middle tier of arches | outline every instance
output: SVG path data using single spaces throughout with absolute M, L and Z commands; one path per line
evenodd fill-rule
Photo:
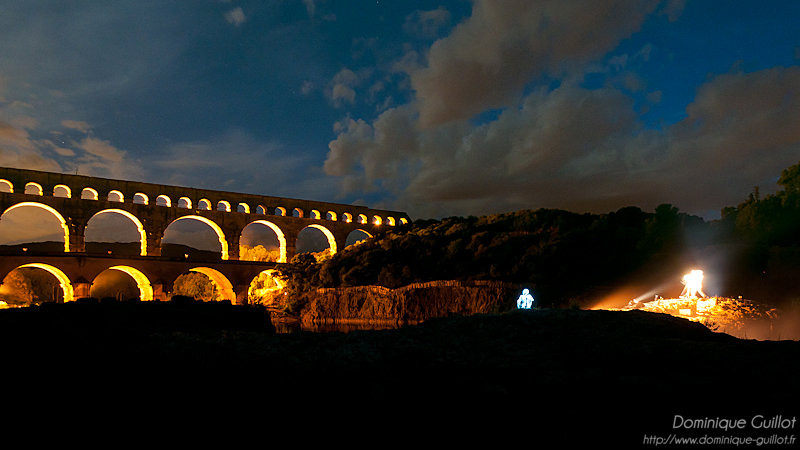
M 54 218 L 53 225 L 62 231 L 64 239 L 64 252 L 105 253 L 104 249 L 98 247 L 98 242 L 135 243 L 135 256 L 161 256 L 164 244 L 175 243 L 170 241 L 170 230 L 178 224 L 192 221 L 207 229 L 218 247 L 209 251 L 217 250 L 221 260 L 240 260 L 240 247 L 255 247 L 254 241 L 245 235 L 248 228 L 257 227 L 272 235 L 272 241 L 263 246 L 277 252 L 274 262 L 288 262 L 298 251 L 298 243 L 303 233 L 313 232 L 318 234 L 324 248 L 310 251 L 321 251 L 325 249 L 332 254 L 355 242 L 373 236 L 372 230 L 351 226 L 345 227 L 343 222 L 317 223 L 312 220 L 298 221 L 276 219 L 256 218 L 236 222 L 217 220 L 198 214 L 187 214 L 176 217 L 163 218 L 141 217 L 130 210 L 110 207 L 87 213 L 82 217 L 43 203 L 33 202 L 21 202 L 8 207 L 3 214 L 22 207 L 35 207 L 47 212 Z M 121 224 L 112 231 L 118 235 L 108 239 L 92 235 L 98 218 L 113 215 Z M 127 239 L 119 240 L 121 233 L 127 233 Z

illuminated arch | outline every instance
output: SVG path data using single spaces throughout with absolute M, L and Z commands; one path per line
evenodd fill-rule
M 321 215 L 319 211 L 314 209 L 312 210 L 311 211 L 309 217 L 313 219 L 321 219 Z
M 171 207 L 171 200 L 169 196 L 161 194 L 163 195 L 159 195 L 156 199 L 156 205 L 158 206 Z
M 60 286 L 64 295 L 64 303 L 69 302 L 74 300 L 74 289 L 68 277 L 59 269 L 51 265 L 40 263 L 30 263 L 17 267 L 20 268 L 37 268 L 42 269 L 50 273 L 56 277 L 60 284 Z
M 43 190 L 42 186 L 38 183 L 34 182 L 28 182 L 25 186 L 24 193 L 30 195 L 35 195 L 42 196 L 43 194 Z
M 251 280 L 250 285 L 252 286 L 253 282 L 255 282 L 261 274 L 267 274 L 271 276 L 274 274 L 279 274 L 280 272 L 275 269 L 268 269 L 262 271 Z M 281 279 L 277 277 L 273 277 L 277 287 L 269 290 L 277 290 L 285 288 L 285 283 Z
M 372 234 L 365 230 L 360 228 L 350 232 L 347 237 L 345 244 L 348 245 L 352 245 L 374 237 Z M 358 239 L 358 233 L 365 235 L 365 237 Z
M 362 224 L 366 224 L 368 223 L 368 219 L 366 215 L 364 214 L 359 214 L 358 217 L 358 223 Z
M 389 226 L 395 226 L 396 224 L 395 218 L 390 216 L 388 217 L 387 217 L 386 221 Z
M 246 203 L 239 203 L 237 207 L 237 212 L 248 213 L 250 213 L 250 208 L 248 204 Z
M 178 199 L 177 207 L 179 208 L 188 209 L 192 209 L 192 200 L 187 197 L 182 197 Z
M 5 179 L 0 179 L 0 192 L 12 193 L 14 192 L 13 185 L 11 182 Z
M 256 209 L 256 214 L 263 215 L 267 214 L 266 213 L 266 208 L 262 205 L 258 205 Z
M 383 221 L 381 217 L 376 215 L 373 218 L 373 224 L 376 225 L 382 225 Z
M 124 202 L 124 194 L 121 192 L 117 190 L 112 190 L 108 193 L 107 200 L 110 202 L 120 202 L 120 203 Z
M 201 216 L 193 215 L 188 215 L 178 218 L 171 223 L 186 219 L 193 219 L 198 220 L 210 226 L 218 236 L 221 247 L 221 260 L 228 260 L 229 256 L 229 250 L 227 241 L 223 232 L 221 228 L 213 221 L 207 218 Z
M 284 207 L 280 207 L 280 206 L 275 208 L 274 214 L 280 216 L 286 216 L 286 210 Z
M 87 187 L 82 190 L 81 195 L 81 199 L 92 200 L 98 200 L 98 192 L 94 189 L 90 187 Z
M 211 209 L 211 203 L 209 200 L 204 198 L 198 201 L 198 209 L 202 210 L 206 210 L 210 211 Z
M 279 272 L 274 269 L 269 269 L 261 272 L 255 277 L 251 281 L 248 288 L 248 303 L 254 297 L 260 297 L 269 293 L 274 293 L 283 290 L 286 284 L 278 277 L 274 275 Z M 274 282 L 274 286 L 270 286 L 261 288 L 257 288 L 256 282 L 265 274 Z
M 337 251 L 337 246 L 335 238 L 330 230 L 323 226 L 318 224 L 312 224 L 305 228 L 314 228 L 320 230 L 325 236 L 328 242 L 329 246 L 329 250 L 331 255 L 335 254 Z
M 251 224 L 259 224 L 264 225 L 270 228 L 276 234 L 279 244 L 279 258 L 277 262 L 283 263 L 287 262 L 287 250 L 286 239 L 284 234 L 282 230 L 275 224 L 271 222 L 264 220 L 256 220 L 244 227 L 246 228 Z
M 351 214 L 346 212 L 343 214 L 344 221 L 347 223 L 352 223 L 353 218 Z
M 146 233 L 140 220 L 136 216 L 129 212 L 124 210 L 118 209 L 107 209 L 100 211 L 92 216 L 93 218 L 99 214 L 108 212 L 121 214 L 129 219 L 136 225 L 140 238 L 140 256 L 147 256 Z
M 293 217 L 301 218 L 304 217 L 304 212 L 301 208 L 297 207 L 293 209 L 292 214 Z
M 67 198 L 71 198 L 71 190 L 68 186 L 61 184 L 54 186 L 53 192 L 53 196 L 56 197 Z
M 326 219 L 328 220 L 335 221 L 337 220 L 337 213 L 333 211 L 328 211 L 326 215 Z
M 140 193 L 136 193 L 133 197 L 133 203 L 135 204 L 139 204 L 148 205 L 149 203 L 149 198 L 146 194 L 139 192 Z
M 404 218 L 401 218 L 400 221 L 401 224 L 407 224 L 408 222 L 408 220 Z
M 135 268 L 128 266 L 123 266 L 113 266 L 108 268 L 108 270 L 116 270 L 125 273 L 134 279 L 140 292 L 140 299 L 143 301 L 152 301 L 154 298 L 152 285 L 147 277 L 142 272 Z
M 64 244 L 65 252 L 69 252 L 69 229 L 64 218 L 58 211 L 51 207 L 47 205 L 41 203 L 33 202 L 22 202 L 14 205 L 6 209 L 3 213 L 4 214 L 12 210 L 20 207 L 29 206 L 37 207 L 45 210 L 53 214 L 59 221 L 61 225 L 64 232 Z
M 221 211 L 230 212 L 231 210 L 231 206 L 229 202 L 225 200 L 220 200 L 217 204 L 217 211 Z
M 223 299 L 231 301 L 232 305 L 236 303 L 236 295 L 233 289 L 232 283 L 228 279 L 227 277 L 220 272 L 214 269 L 206 267 L 198 267 L 190 269 L 190 271 L 204 274 L 216 285 Z

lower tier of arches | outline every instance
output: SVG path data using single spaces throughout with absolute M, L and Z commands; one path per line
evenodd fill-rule
M 191 296 L 191 292 L 181 292 L 175 282 L 184 274 L 200 274 L 213 286 L 214 300 L 228 301 L 234 304 L 247 304 L 252 302 L 253 293 L 258 289 L 264 289 L 264 276 L 271 277 L 277 264 L 262 264 L 227 262 L 205 264 L 186 262 L 147 260 L 143 258 L 136 260 L 80 256 L 72 257 L 37 257 L 5 256 L 0 264 L 0 300 L 7 306 L 25 306 L 14 304 L 14 298 L 48 301 L 69 302 L 88 297 L 117 297 L 108 286 L 109 274 L 125 279 L 135 292 L 131 295 L 130 288 L 121 300 L 166 301 L 175 295 Z M 26 271 L 36 270 L 42 271 L 35 281 L 40 286 L 31 286 L 31 282 L 18 273 L 20 269 Z M 41 294 L 43 284 L 47 284 L 45 296 Z M 22 295 L 17 291 L 28 289 Z M 280 287 L 281 283 L 276 281 L 275 286 Z M 46 283 L 41 280 L 48 278 Z

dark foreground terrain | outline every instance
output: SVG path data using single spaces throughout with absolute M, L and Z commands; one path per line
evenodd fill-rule
M 0 311 L 5 412 L 31 408 L 31 415 L 86 420 L 88 410 L 110 419 L 216 427 L 229 426 L 255 433 L 295 433 L 300 442 L 315 437 L 333 441 L 385 442 L 415 441 L 456 443 L 485 437 L 496 444 L 521 436 L 529 440 L 528 449 L 545 437 L 561 444 L 541 448 L 569 448 L 577 444 L 612 442 L 618 447 L 642 445 L 643 435 L 672 433 L 673 416 L 751 418 L 753 414 L 799 416 L 800 341 L 746 341 L 713 332 L 698 324 L 666 315 L 634 311 L 531 310 L 494 315 L 441 318 L 395 330 L 275 334 L 264 310 L 219 304 L 114 303 L 74 304 Z

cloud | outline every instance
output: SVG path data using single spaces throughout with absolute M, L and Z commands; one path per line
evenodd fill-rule
M 302 83 L 301 88 L 301 94 L 305 96 L 305 95 L 309 95 L 314 89 L 314 83 L 310 81 L 307 80 Z
M 247 19 L 241 7 L 237 7 L 225 13 L 224 16 L 227 22 L 237 27 L 244 23 Z
M 139 180 L 144 172 L 141 166 L 127 157 L 127 152 L 117 148 L 108 141 L 88 136 L 75 143 L 73 147 L 76 151 L 76 157 L 71 159 L 75 161 L 67 165 L 73 166 L 81 174 L 109 178 Z
M 103 160 L 114 163 L 118 163 L 124 160 L 126 152 L 116 148 L 107 141 L 91 137 L 86 137 L 77 144 L 77 147 L 83 150 L 87 153 Z
M 70 120 L 62 120 L 61 125 L 67 128 L 79 131 L 83 133 L 88 133 L 91 129 L 88 123 L 80 121 Z
M 89 123 L 72 120 L 63 120 L 54 128 L 41 124 L 38 118 L 39 111 L 31 105 L 20 108 L 22 102 L 14 100 L 6 105 L 0 105 L 0 117 L 7 117 L 6 121 L 0 120 L 0 166 L 57 172 L 67 171 L 72 172 L 76 170 L 82 174 L 105 177 L 136 179 L 141 173 L 140 166 L 128 158 L 126 152 L 117 148 L 108 141 L 88 135 L 92 128 Z
M 312 18 L 315 16 L 316 8 L 315 1 L 313 0 L 303 0 L 303 2 L 306 8 L 309 17 Z
M 344 103 L 348 103 L 351 104 L 355 102 L 356 93 L 354 88 L 360 83 L 360 77 L 354 72 L 347 68 L 343 68 L 335 75 L 330 84 L 328 91 L 328 97 L 335 106 L 340 106 Z
M 579 211 L 604 212 L 631 205 L 652 209 L 660 203 L 672 203 L 684 210 L 700 215 L 742 201 L 754 185 L 771 185 L 782 169 L 797 162 L 800 151 L 800 129 L 796 126 L 800 100 L 800 67 L 789 67 L 749 73 L 729 73 L 711 79 L 698 89 L 695 101 L 687 107 L 687 118 L 661 130 L 645 128 L 635 110 L 633 98 L 615 87 L 588 89 L 569 81 L 554 89 L 540 88 L 527 95 L 518 107 L 505 109 L 496 119 L 476 126 L 464 119 L 433 127 L 419 127 L 419 112 L 413 103 L 384 112 L 372 123 L 351 119 L 342 120 L 336 128 L 337 138 L 329 144 L 329 155 L 324 167 L 328 175 L 341 177 L 341 188 L 349 193 L 378 191 L 395 200 L 393 206 L 419 216 L 441 217 L 446 215 L 483 214 L 538 207 L 569 209 Z M 728 174 L 737 173 L 740 181 L 731 185 Z
M 431 39 L 437 37 L 441 31 L 443 27 L 449 23 L 451 18 L 451 13 L 441 6 L 434 10 L 424 11 L 418 10 L 407 16 L 402 29 L 411 36 L 423 39 Z
M 7 122 L 0 121 L 0 166 L 37 170 L 52 171 L 61 171 L 60 164 L 50 157 L 46 156 L 24 128 L 17 127 Z
M 621 40 L 637 31 L 647 15 L 654 11 L 660 1 L 616 0 L 589 3 L 573 0 L 554 2 L 531 2 L 527 0 L 500 2 L 488 0 L 475 0 L 471 17 L 456 27 L 450 35 L 435 42 L 427 53 L 427 67 L 412 73 L 412 84 L 419 102 L 421 125 L 427 126 L 468 118 L 487 109 L 506 107 L 515 103 L 523 89 L 534 77 L 544 74 L 559 74 L 601 57 L 616 46 Z
M 730 73 L 717 76 L 698 89 L 694 102 L 686 108 L 687 117 L 669 129 L 670 166 L 664 167 L 676 174 L 688 174 L 682 178 L 685 182 L 677 186 L 687 204 L 702 204 L 703 197 L 693 193 L 705 193 L 711 197 L 724 199 L 728 205 L 744 200 L 744 196 L 757 184 L 763 189 L 774 189 L 776 180 L 781 170 L 800 161 L 800 129 L 797 124 L 800 107 L 800 66 L 772 68 L 750 73 Z M 729 186 L 729 174 L 736 174 L 740 182 L 735 186 Z

